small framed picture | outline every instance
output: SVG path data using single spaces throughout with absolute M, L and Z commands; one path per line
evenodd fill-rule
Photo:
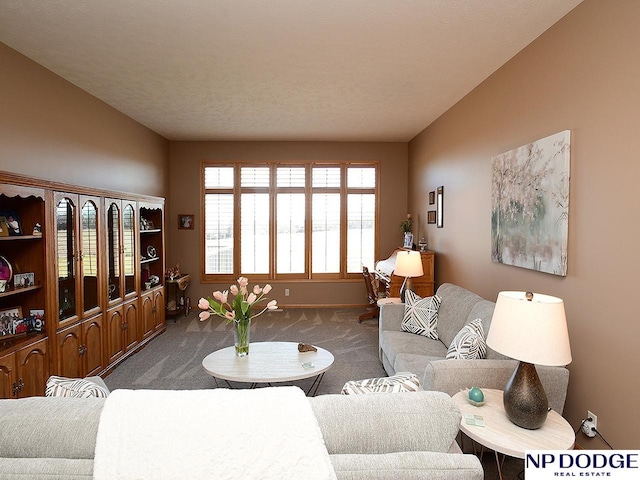
M 2 229 L 0 232 L 0 236 L 18 236 L 22 235 L 22 231 L 19 218 L 15 211 L 0 211 L 0 226 Z
M 23 288 L 30 287 L 35 285 L 34 280 L 34 273 L 30 272 L 31 273 L 16 273 L 14 276 L 14 288 L 18 289 L 19 288 Z
M 178 217 L 178 229 L 186 229 L 190 230 L 194 229 L 194 215 L 192 214 L 179 214 Z
M 0 310 L 0 336 L 12 335 L 16 334 L 16 325 L 21 330 L 20 320 L 22 320 L 22 312 L 21 307 L 14 307 L 12 308 Z
M 408 232 L 404 234 L 404 241 L 403 248 L 407 248 L 411 249 L 413 246 L 413 234 L 410 232 Z
M 430 224 L 435 224 L 436 222 L 436 212 L 435 210 L 431 210 L 427 212 L 427 223 Z
M 40 309 L 32 309 L 29 313 L 29 318 L 28 316 L 29 323 L 28 327 L 30 332 L 44 332 L 45 328 L 44 310 Z
M 435 191 L 431 191 L 430 193 L 429 191 L 429 205 L 431 205 L 435 204 Z

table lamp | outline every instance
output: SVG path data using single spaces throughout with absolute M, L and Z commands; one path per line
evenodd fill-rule
M 404 276 L 405 279 L 400 290 L 400 298 L 403 303 L 405 300 L 405 291 L 413 289 L 412 277 L 419 277 L 424 274 L 420 252 L 404 250 L 397 254 L 395 268 L 393 273 L 398 276 Z
M 553 366 L 564 366 L 572 361 L 563 301 L 559 298 L 536 293 L 506 291 L 499 293 L 496 303 L 487 340 L 487 345 L 496 351 L 520 361 L 504 389 L 503 400 L 506 416 L 515 424 L 523 428 L 533 430 L 541 427 L 546 420 L 548 409 L 548 401 L 534 364 Z

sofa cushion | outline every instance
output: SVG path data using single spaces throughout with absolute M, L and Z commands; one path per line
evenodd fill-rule
M 441 480 L 482 480 L 484 476 L 483 468 L 478 457 L 471 455 L 455 454 L 436 452 L 395 452 L 389 453 L 372 455 L 360 454 L 337 454 L 331 456 L 331 461 L 338 479 L 359 480 L 422 480 L 426 478 Z
M 384 331 L 380 333 L 380 346 L 390 360 L 391 364 L 395 363 L 396 356 L 401 353 L 406 353 L 417 354 L 444 359 L 446 357 L 447 347 L 441 341 L 429 339 L 418 335 L 411 335 L 406 332 L 396 331 Z
M 405 451 L 421 451 L 448 452 L 459 430 L 461 415 L 459 410 L 448 395 L 441 392 L 431 392 L 419 391 L 407 393 L 367 395 L 323 395 L 308 398 L 322 432 L 326 447 L 330 454 L 372 454 Z
M 0 452 L 3 457 L 22 458 L 48 458 L 93 459 L 99 421 L 105 399 L 97 398 L 30 397 L 17 400 L 0 400 Z
M 486 357 L 486 352 L 487 348 L 483 326 L 482 319 L 475 319 L 468 324 L 464 326 L 456 336 L 449 347 L 446 357 L 448 359 L 482 359 Z
M 419 376 L 420 380 L 423 376 L 426 368 L 430 362 L 438 360 L 443 360 L 443 357 L 437 357 L 407 353 L 401 353 L 396 356 L 394 364 L 394 371 L 407 371 L 412 372 Z
M 459 331 L 469 320 L 470 313 L 475 305 L 484 299 L 474 293 L 456 285 L 445 283 L 439 287 L 436 293 L 442 300 L 438 313 L 438 334 L 440 339 L 445 345 L 449 346 Z M 485 318 L 481 315 L 476 315 L 471 319 L 478 318 Z
M 409 332 L 430 338 L 436 340 L 438 339 L 437 325 L 438 319 L 438 311 L 441 301 L 440 297 L 436 295 L 430 297 L 422 298 L 410 290 L 407 290 L 405 296 L 405 311 L 401 327 L 403 331 Z

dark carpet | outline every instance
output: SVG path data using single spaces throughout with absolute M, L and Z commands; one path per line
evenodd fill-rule
M 363 309 L 324 309 L 289 309 L 266 313 L 252 322 L 251 342 L 274 341 L 305 342 L 324 348 L 332 353 L 335 359 L 333 366 L 327 371 L 316 394 L 339 394 L 345 381 L 386 376 L 378 355 L 378 325 L 375 319 L 358 324 L 357 319 Z M 233 345 L 233 333 L 230 325 L 226 325 L 225 320 L 215 316 L 203 323 L 198 320 L 197 311 L 193 311 L 187 318 L 182 316 L 167 320 L 166 332 L 157 338 L 114 370 L 104 381 L 110 389 L 197 389 L 227 387 L 226 383 L 214 379 L 203 370 L 201 362 L 210 352 Z M 503 467 L 503 479 L 518 479 L 523 467 L 522 460 L 506 458 Z M 482 460 L 486 480 L 498 479 L 495 457 L 492 451 L 483 454 Z M 311 385 L 313 378 L 294 382 L 306 391 Z M 470 439 L 465 439 L 464 446 L 465 451 L 472 451 Z M 233 387 L 244 387 L 249 386 L 231 382 Z

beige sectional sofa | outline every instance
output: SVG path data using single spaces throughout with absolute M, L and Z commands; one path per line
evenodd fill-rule
M 410 372 L 419 376 L 423 390 L 441 391 L 453 395 L 463 389 L 474 386 L 503 390 L 518 362 L 494 351 L 488 347 L 485 359 L 470 360 L 466 359 L 446 359 L 447 351 L 454 338 L 463 326 L 478 318 L 482 320 L 485 336 L 489 331 L 495 303 L 482 298 L 476 294 L 454 284 L 445 283 L 438 288 L 436 294 L 441 297 L 442 302 L 438 310 L 437 329 L 439 340 L 433 340 L 426 337 L 403 331 L 401 326 L 405 309 L 405 304 L 386 304 L 381 307 L 379 329 L 379 354 L 385 370 L 390 376 L 398 372 Z M 564 367 L 554 367 L 536 366 L 549 401 L 549 406 L 559 413 L 563 412 L 570 372 Z
M 408 393 L 353 395 L 325 395 L 308 399 L 318 423 L 337 478 L 343 480 L 414 480 L 426 478 L 441 480 L 482 480 L 483 468 L 475 456 L 461 453 L 455 441 L 460 422 L 460 412 L 448 395 L 438 392 L 421 392 Z M 92 479 L 94 452 L 101 412 L 107 398 L 32 397 L 18 400 L 0 400 L 0 479 L 45 480 Z M 185 478 L 190 478 L 190 465 L 184 464 Z M 171 442 L 181 442 L 179 437 L 165 439 Z M 172 410 L 168 404 L 166 414 L 171 416 Z

